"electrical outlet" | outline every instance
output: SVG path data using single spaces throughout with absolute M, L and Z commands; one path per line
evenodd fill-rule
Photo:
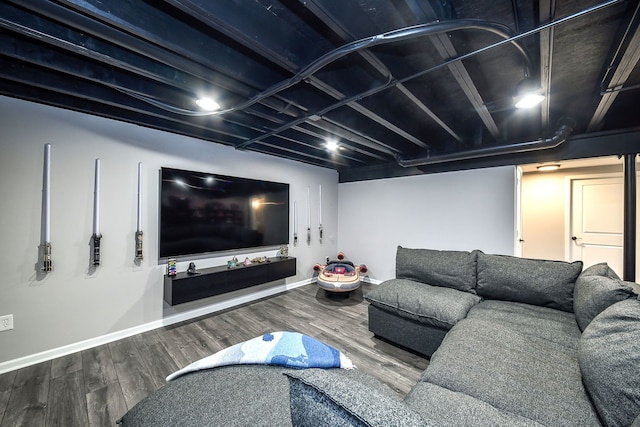
M 13 329 L 13 316 L 11 313 L 10 315 L 0 316 L 0 331 L 5 331 Z

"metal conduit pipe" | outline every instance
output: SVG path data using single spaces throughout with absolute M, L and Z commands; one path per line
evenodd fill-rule
M 502 37 L 501 41 L 449 60 L 428 70 L 432 71 L 448 64 L 466 59 L 475 55 L 508 43 L 514 45 L 523 56 L 525 63 L 525 70 L 528 75 L 531 69 L 531 60 L 526 50 L 518 43 L 521 39 L 532 35 L 544 30 L 621 2 L 626 0 L 608 0 L 603 3 L 591 7 L 568 16 L 517 35 L 513 36 L 509 27 L 494 22 L 470 19 L 464 20 L 438 21 L 400 29 L 354 41 L 333 50 L 317 59 L 290 78 L 278 83 L 240 104 L 223 110 L 209 112 L 182 109 L 124 87 L 109 86 L 126 94 L 155 106 L 174 113 L 191 116 L 215 116 L 245 109 L 298 83 L 309 77 L 328 64 L 349 54 L 378 45 L 415 38 L 420 36 L 433 35 L 445 32 L 469 29 L 482 30 L 491 32 Z M 423 71 L 407 78 L 402 79 L 401 82 L 416 78 L 427 72 Z
M 400 156 L 396 155 L 396 160 L 399 165 L 405 168 L 435 164 L 496 156 L 501 155 L 543 150 L 555 148 L 565 142 L 573 131 L 576 122 L 572 119 L 566 118 L 561 120 L 558 128 L 552 137 L 543 139 L 500 146 L 495 146 L 455 153 L 409 159 L 405 159 Z
M 159 100 L 126 88 L 118 87 L 114 88 L 133 97 L 158 107 L 174 113 L 191 116 L 217 116 L 237 111 L 241 111 L 265 99 L 283 91 L 309 78 L 326 66 L 352 53 L 380 45 L 432 35 L 464 30 L 477 30 L 492 33 L 501 38 L 503 42 L 513 45 L 523 58 L 526 76 L 530 75 L 532 66 L 531 58 L 525 48 L 520 44 L 508 26 L 499 23 L 475 19 L 464 19 L 462 20 L 439 21 L 407 27 L 368 37 L 351 42 L 330 51 L 306 66 L 291 77 L 276 84 L 241 103 L 223 110 L 211 111 L 199 111 L 185 109 L 169 105 Z M 456 57 L 453 61 L 461 60 Z
M 499 23 L 475 19 L 458 19 L 460 20 L 439 21 L 402 28 L 351 42 L 333 50 L 324 55 L 299 72 L 298 76 L 303 79 L 308 77 L 327 65 L 351 53 L 376 46 L 430 35 L 440 34 L 453 31 L 468 30 L 478 30 L 492 33 L 506 40 L 512 40 L 514 35 L 509 27 Z M 523 56 L 527 73 L 530 72 L 532 62 L 526 50 L 516 40 L 510 42 Z

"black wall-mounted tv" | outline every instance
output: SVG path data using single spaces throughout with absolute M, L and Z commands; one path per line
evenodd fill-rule
M 167 168 L 161 168 L 159 227 L 159 259 L 186 257 L 216 252 L 275 246 L 289 243 L 289 184 L 207 173 Z

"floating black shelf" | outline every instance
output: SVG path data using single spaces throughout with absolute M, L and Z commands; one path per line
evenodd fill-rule
M 181 272 L 172 277 L 167 275 L 164 276 L 164 300 L 170 305 L 174 305 L 209 297 L 289 277 L 296 275 L 296 258 L 292 257 L 269 258 L 269 262 L 255 263 L 247 266 L 243 265 L 233 268 L 223 266 L 201 269 L 195 274 L 190 275 L 185 272 Z

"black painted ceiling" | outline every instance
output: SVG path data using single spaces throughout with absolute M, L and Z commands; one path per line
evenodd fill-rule
M 640 65 L 640 13 L 637 0 L 341 0 L 223 0 L 57 0 L 0 1 L 0 94 L 108 117 L 247 150 L 251 150 L 338 170 L 342 182 L 494 165 L 631 152 L 640 145 Z M 514 88 L 527 74 L 539 82 L 547 100 L 533 110 L 515 110 L 513 103 Z M 222 109 L 206 115 L 193 101 L 204 94 L 216 99 Z M 332 153 L 325 148 L 327 140 L 335 140 L 340 147 Z

